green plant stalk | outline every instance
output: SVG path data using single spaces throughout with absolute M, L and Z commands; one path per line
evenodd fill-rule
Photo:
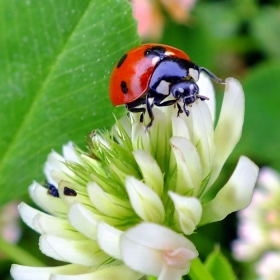
M 14 262 L 21 265 L 34 266 L 45 266 L 45 264 L 33 256 L 23 249 L 18 246 L 14 244 L 9 243 L 6 241 L 1 237 L 0 238 L 0 251 L 2 252 L 10 259 Z

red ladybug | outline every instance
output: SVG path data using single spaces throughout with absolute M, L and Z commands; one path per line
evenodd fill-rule
M 150 122 L 147 127 L 152 125 L 154 118 L 152 110 L 152 106 L 167 106 L 176 104 L 178 109 L 178 115 L 183 112 L 188 116 L 189 112 L 186 107 L 194 103 L 197 98 L 204 100 L 209 98 L 199 95 L 199 90 L 197 83 L 201 71 L 206 72 L 216 83 L 224 84 L 225 82 L 203 67 L 199 67 L 191 61 L 189 57 L 182 51 L 170 46 L 159 44 L 144 44 L 131 50 L 122 56 L 114 68 L 111 76 L 110 85 L 110 98 L 114 106 L 125 104 L 126 108 L 131 112 L 141 112 L 140 121 L 143 121 L 144 114 L 147 110 L 150 118 Z M 175 99 L 164 101 L 171 94 Z M 146 108 L 139 106 L 145 104 Z

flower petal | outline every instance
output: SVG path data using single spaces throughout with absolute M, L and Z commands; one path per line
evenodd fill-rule
M 124 234 L 131 242 L 135 242 L 141 245 L 146 247 L 150 247 L 159 250 L 173 250 L 177 249 L 181 247 L 185 247 L 197 253 L 196 249 L 192 242 L 190 241 L 182 235 L 170 229 L 160 225 L 148 222 L 144 222 L 128 230 Z
M 50 279 L 50 275 L 54 273 L 74 275 L 88 272 L 88 267 L 85 266 L 72 264 L 54 267 L 32 267 L 13 264 L 10 271 L 11 275 L 14 280 L 48 280 Z
M 75 264 L 86 265 L 86 266 L 99 265 L 110 258 L 110 257 L 100 250 L 99 246 L 98 246 L 97 242 L 88 239 L 82 240 L 68 240 L 50 235 L 45 234 L 40 237 L 39 245 L 42 252 L 46 255 L 55 259 Z
M 123 220 L 121 220 L 107 216 L 97 214 L 93 211 L 94 209 L 90 210 L 83 205 L 77 202 L 75 202 L 70 208 L 68 214 L 68 219 L 71 225 L 81 233 L 88 238 L 92 240 L 97 240 L 97 225 L 99 221 L 103 221 L 110 224 L 114 226 L 119 226 L 123 224 Z
M 110 266 L 103 268 L 102 267 L 93 272 L 85 274 L 79 275 L 70 275 L 72 276 L 64 275 L 52 275 L 49 280 L 109 280 L 114 279 L 131 280 L 135 280 L 140 279 L 143 275 L 139 273 L 132 270 L 126 266 L 124 265 L 113 265 L 115 266 Z
M 145 184 L 131 176 L 126 177 L 126 188 L 133 208 L 139 217 L 145 221 L 149 221 L 159 223 L 163 223 L 165 215 L 164 208 L 162 202 L 157 194 L 149 187 Z
M 158 278 L 158 280 L 170 280 L 170 279 L 174 280 L 179 279 L 177 280 L 182 279 L 182 276 L 187 274 L 188 273 L 190 268 L 190 264 L 187 265 L 187 269 L 183 270 L 177 268 L 171 267 L 164 263 L 163 266 L 162 270 Z
M 57 182 L 52 178 L 51 174 L 54 169 L 56 169 L 60 170 L 67 167 L 64 165 L 65 159 L 61 155 L 54 151 L 53 151 L 48 155 L 47 160 L 44 166 L 44 173 L 48 182 L 57 187 Z
M 116 122 L 113 126 L 112 128 L 112 132 L 114 136 L 118 143 L 122 143 L 123 139 L 123 130 L 125 134 L 129 136 L 133 133 L 132 132 L 131 122 L 128 116 L 126 115 L 125 115 L 121 118 L 116 120 Z
M 192 234 L 199 222 L 201 218 L 202 214 L 202 207 L 200 202 L 198 198 L 192 197 L 182 196 L 170 191 L 168 193 L 172 200 L 174 204 L 175 208 L 175 220 L 179 228 L 187 235 L 188 235 Z
M 234 172 L 226 184 L 217 194 L 215 198 L 211 201 L 203 205 L 203 213 L 200 225 L 221 220 L 225 218 L 229 214 L 233 212 L 244 208 L 248 206 L 250 202 L 252 197 L 253 191 L 257 178 L 259 169 L 251 160 L 244 156 L 242 156 L 239 160 Z
M 63 238 L 79 239 L 81 236 L 69 223 L 66 219 L 64 219 L 49 215 L 36 209 L 35 209 L 24 203 L 20 203 L 18 207 L 20 215 L 25 223 L 34 230 L 41 234 L 46 233 L 52 234 L 58 236 L 65 237 Z
M 125 264 L 135 270 L 150 275 L 159 276 L 162 274 L 175 276 L 168 279 L 179 279 L 185 271 L 185 268 L 189 266 L 189 261 L 198 256 L 195 246 L 185 237 L 167 228 L 160 225 L 149 223 L 142 223 L 123 233 L 121 237 L 121 246 L 122 258 Z M 166 272 L 167 269 L 174 270 L 172 274 Z M 178 278 L 178 269 L 181 271 Z M 167 278 L 161 277 L 162 280 Z M 179 264 L 180 268 L 177 265 Z
M 190 113 L 189 117 L 185 116 L 182 116 L 185 120 L 189 128 L 190 133 L 191 141 L 196 148 L 199 154 L 202 167 L 202 173 L 203 179 L 207 177 L 211 171 L 212 162 L 214 157 L 215 152 L 214 137 L 214 127 L 211 116 L 210 111 L 206 103 L 198 100 L 191 106 Z
M 35 229 L 33 221 L 35 216 L 39 214 L 46 215 L 48 214 L 46 214 L 22 202 L 23 203 L 20 203 L 18 207 L 19 213 L 21 217 L 25 224 L 31 228 L 39 233 L 43 233 L 37 228 Z
M 98 243 L 101 249 L 109 255 L 116 259 L 120 259 L 121 261 L 120 242 L 120 237 L 122 233 L 123 232 L 103 222 L 99 222 L 97 229 L 97 235 Z
M 89 197 L 93 205 L 102 213 L 111 217 L 121 218 L 125 217 L 129 217 L 133 215 L 133 212 L 130 205 L 127 201 L 105 192 L 97 183 L 93 182 L 89 182 L 87 185 L 87 189 L 88 191 Z
M 96 240 L 97 233 L 96 235 L 97 220 L 95 218 L 93 213 L 81 204 L 77 202 L 70 207 L 68 214 L 68 218 L 71 225 L 84 235 L 90 239 L 95 240 Z
M 44 172 L 47 179 L 48 183 L 50 183 L 57 187 L 58 184 L 60 180 L 67 180 L 69 175 L 74 175 L 72 171 L 65 165 L 65 158 L 61 156 L 61 155 L 54 151 L 53 151 L 47 156 L 47 161 L 44 166 Z
M 162 171 L 163 170 L 167 170 L 170 154 L 170 147 L 169 140 L 171 136 L 171 131 L 170 129 L 171 125 L 171 121 L 170 117 L 165 117 L 167 116 L 163 113 L 164 109 L 166 111 L 174 108 L 166 108 L 162 107 L 162 112 L 161 110 L 157 108 L 153 108 L 154 117 L 155 117 L 153 124 L 153 128 L 148 131 L 149 133 L 152 148 L 150 153 L 155 159 L 159 165 Z M 173 107 L 171 106 L 166 106 L 169 107 Z
M 177 162 L 177 176 L 176 193 L 185 195 L 187 194 L 191 195 L 195 195 L 199 192 L 199 188 L 201 184 L 202 176 L 202 168 L 199 156 L 195 146 L 191 142 L 184 138 L 180 137 L 173 137 L 169 140 Z
M 68 181 L 62 180 L 60 180 L 58 184 L 58 189 L 60 198 L 63 203 L 69 207 L 74 203 L 77 202 L 81 203 L 85 205 L 90 205 L 91 203 L 86 192 L 77 190 L 77 185 L 74 183 Z M 74 191 L 75 194 L 71 195 L 64 191 L 67 188 L 73 191 Z
M 73 142 L 69 141 L 68 143 L 62 146 L 62 150 L 63 156 L 67 162 L 68 161 L 73 162 L 80 163 L 80 158 L 77 154 L 75 148 L 75 146 Z
M 45 233 L 53 235 L 58 237 L 62 237 L 62 238 L 75 240 L 84 239 L 83 235 L 82 235 L 78 232 L 69 224 L 68 220 L 59 218 L 49 215 L 43 214 L 40 213 L 35 216 L 33 220 L 34 229 L 42 234 Z
M 238 142 L 241 136 L 242 128 L 244 120 L 244 110 L 245 104 L 244 93 L 241 84 L 236 80 L 232 78 L 228 78 L 226 81 L 226 87 L 225 91 L 221 110 L 218 122 L 215 131 L 215 137 L 216 153 L 213 162 L 213 167 L 210 180 L 208 183 L 208 187 L 205 191 L 212 185 L 217 178 L 226 160 Z
M 160 196 L 162 194 L 163 190 L 163 175 L 160 169 L 160 168 L 154 158 L 147 152 L 143 150 L 137 150 L 133 152 L 134 157 L 141 170 L 144 181 L 153 190 Z
M 124 234 L 124 235 L 121 239 L 121 245 L 122 259 L 125 264 L 129 267 L 137 271 L 139 271 L 147 275 L 152 275 L 156 276 L 160 275 L 163 266 L 162 262 L 163 262 L 160 251 L 154 250 L 150 248 L 137 243 L 132 240 Z
M 183 119 L 177 116 L 177 112 L 176 114 L 173 114 L 172 118 L 171 116 L 172 126 L 172 133 L 173 137 L 175 136 L 180 137 L 187 138 L 185 139 L 190 140 L 190 136 L 187 124 L 185 122 Z
M 67 207 L 62 201 L 62 200 L 49 194 L 47 189 L 38 183 L 34 181 L 32 185 L 29 188 L 29 192 L 30 196 L 35 203 L 41 208 L 47 212 L 60 217 L 65 217 L 65 216 L 67 212 Z
M 210 111 L 212 119 L 213 124 L 215 120 L 216 108 L 216 100 L 214 87 L 212 82 L 208 75 L 202 72 L 198 81 L 197 80 L 197 84 L 199 88 L 199 93 L 200 95 L 208 97 L 210 99 L 205 101 Z
M 143 123 L 135 122 L 134 122 L 132 126 L 131 141 L 132 139 L 133 150 L 142 149 L 150 153 L 152 148 L 151 145 L 150 138 Z M 135 116 L 136 118 L 139 116 Z

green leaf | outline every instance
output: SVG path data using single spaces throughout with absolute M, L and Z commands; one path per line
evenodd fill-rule
M 105 127 L 109 128 L 114 121 L 112 111 L 119 116 L 124 110 L 114 110 L 108 98 L 108 83 L 111 70 L 122 54 L 132 47 L 139 44 L 140 40 L 136 32 L 136 23 L 132 16 L 131 4 L 125 0 L 86 0 L 82 1 L 78 0 L 59 1 L 53 0 L 40 1 L 30 0 L 0 0 L 0 116 L 1 120 L 0 125 L 0 184 L 1 190 L 0 205 L 27 192 L 27 187 L 33 179 L 43 180 L 42 167 L 47 155 L 53 147 L 60 152 L 62 144 L 72 140 L 83 148 L 85 137 L 92 129 Z
M 157 280 L 157 278 L 153 276 L 146 276 L 146 279 L 149 280 Z
M 199 258 L 197 258 L 191 261 L 191 266 L 189 274 L 190 279 L 195 280 L 214 280 L 214 279 L 206 267 L 201 261 Z
M 215 249 L 207 258 L 205 265 L 211 273 L 212 275 L 215 280 L 237 280 L 237 279 L 234 273 L 230 264 L 220 251 L 219 249 Z
M 280 83 L 279 75 L 280 71 L 280 63 L 265 63 L 251 71 L 243 82 L 242 82 L 245 94 L 245 121 L 241 140 L 235 152 L 235 155 L 246 154 L 260 165 L 269 165 L 277 169 L 280 169 L 280 159 L 279 146 L 280 132 L 279 125 Z

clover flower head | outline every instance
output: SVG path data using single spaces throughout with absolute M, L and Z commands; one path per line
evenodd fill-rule
M 239 220 L 238 235 L 239 239 L 235 240 L 232 247 L 234 256 L 236 259 L 244 261 L 254 261 L 256 272 L 263 279 L 278 279 L 280 276 L 279 266 L 280 254 L 280 210 L 279 206 L 280 188 L 280 175 L 274 170 L 267 167 L 263 167 L 260 172 L 257 185 L 252 198 L 252 203 L 245 209 L 238 213 Z
M 11 272 L 14 279 L 134 279 L 138 279 L 144 275 L 152 275 L 161 280 L 178 279 L 189 272 L 191 260 L 197 257 L 198 253 L 194 245 L 187 237 L 193 233 L 198 226 L 223 219 L 230 213 L 245 207 L 249 204 L 259 168 L 246 157 L 241 157 L 234 172 L 225 185 L 217 192 L 215 197 L 209 195 L 225 161 L 240 138 L 244 115 L 244 95 L 240 83 L 232 78 L 227 79 L 224 98 L 218 122 L 215 128 L 215 99 L 213 87 L 209 79 L 202 75 L 199 84 L 201 94 L 210 97 L 209 102 L 197 100 L 190 109 L 190 116 L 181 115 L 177 117 L 177 110 L 171 106 L 163 108 L 153 108 L 155 119 L 152 127 L 147 130 L 144 123 L 139 123 L 139 115 L 132 114 L 116 122 L 111 132 L 93 131 L 88 138 L 88 153 L 82 152 L 71 143 L 63 148 L 63 157 L 53 151 L 49 156 L 44 170 L 49 185 L 49 191 L 35 181 L 29 189 L 32 198 L 47 214 L 22 203 L 19 207 L 20 213 L 24 221 L 41 235 L 39 243 L 41 251 L 52 258 L 69 263 L 63 266 L 50 268 L 36 268 L 13 265 Z
M 262 278 L 259 279 L 275 280 L 279 279 L 280 273 L 280 269 L 279 265 L 280 261 L 280 252 L 270 251 L 263 255 L 261 259 L 257 262 L 256 266 L 256 270 L 257 274 Z

